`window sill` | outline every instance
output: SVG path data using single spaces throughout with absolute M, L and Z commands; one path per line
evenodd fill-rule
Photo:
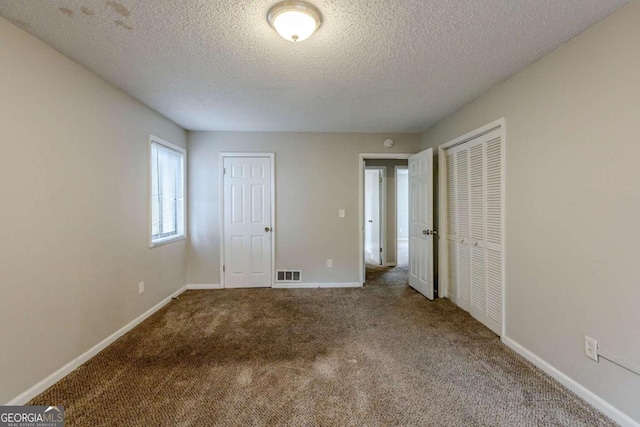
M 171 243 L 187 239 L 185 235 L 182 236 L 169 238 L 152 242 L 149 244 L 149 248 L 152 248 L 165 245 Z

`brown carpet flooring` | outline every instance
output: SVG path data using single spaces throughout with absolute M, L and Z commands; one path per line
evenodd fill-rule
M 370 267 L 365 289 L 188 291 L 30 403 L 65 405 L 67 426 L 515 426 L 609 426 L 613 423 L 502 344 L 498 338 L 478 322 L 446 300 L 429 301 L 406 286 L 406 270 Z

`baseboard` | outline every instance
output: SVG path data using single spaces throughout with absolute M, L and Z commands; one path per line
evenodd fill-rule
M 502 342 L 566 387 L 601 412 L 623 427 L 640 427 L 640 424 L 609 403 L 556 368 L 515 341 L 503 335 Z
M 314 288 L 318 288 L 318 284 L 308 283 L 292 283 L 284 282 L 286 283 L 278 282 L 272 285 L 273 290 L 274 289 L 301 289 Z
M 359 288 L 364 287 L 362 283 L 353 282 L 355 283 L 319 283 L 318 286 L 320 288 Z
M 353 288 L 362 287 L 362 284 L 356 283 L 275 283 L 271 288 L 282 289 L 303 289 L 334 288 Z
M 209 290 L 214 289 L 218 290 L 220 289 L 224 289 L 222 285 L 220 284 L 188 284 L 187 286 L 186 284 L 186 289 L 191 290 Z
M 181 288 L 169 296 L 105 339 L 75 359 L 71 361 L 47 377 L 37 383 L 5 404 L 11 406 L 23 405 L 56 383 L 77 368 L 95 356 L 101 351 L 149 317 L 167 304 L 175 297 L 179 295 L 186 290 L 186 286 Z
M 396 267 L 397 264 L 395 263 L 387 263 L 383 266 L 388 267 Z

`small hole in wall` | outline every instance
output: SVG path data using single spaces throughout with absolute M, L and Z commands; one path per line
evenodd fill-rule
M 115 25 L 123 28 L 128 30 L 132 30 L 133 27 L 130 26 L 124 22 L 120 20 L 116 20 L 115 22 L 114 20 Z
M 95 11 L 94 10 L 84 6 L 81 7 L 81 12 L 86 15 L 91 16 L 95 15 Z
M 61 12 L 66 15 L 70 17 L 73 17 L 75 14 L 72 10 L 64 7 L 60 7 L 59 10 Z
M 124 17 L 129 17 L 130 15 L 130 11 L 120 3 L 113 1 L 108 1 L 110 2 L 105 3 L 113 9 L 113 10 L 119 14 Z

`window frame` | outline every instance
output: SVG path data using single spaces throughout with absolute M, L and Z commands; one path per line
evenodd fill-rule
M 148 206 L 148 240 L 149 248 L 151 248 L 186 239 L 188 231 L 187 226 L 187 185 L 186 181 L 187 171 L 187 152 L 185 148 L 176 145 L 153 135 L 149 135 L 148 152 L 147 164 L 148 168 L 147 202 Z M 182 171 L 182 186 L 183 202 L 182 207 L 183 229 L 183 233 L 179 235 L 170 236 L 153 240 L 153 213 L 152 190 L 152 171 L 153 167 L 152 162 L 152 152 L 154 143 L 163 147 L 177 152 L 181 155 L 182 163 L 181 167 Z

